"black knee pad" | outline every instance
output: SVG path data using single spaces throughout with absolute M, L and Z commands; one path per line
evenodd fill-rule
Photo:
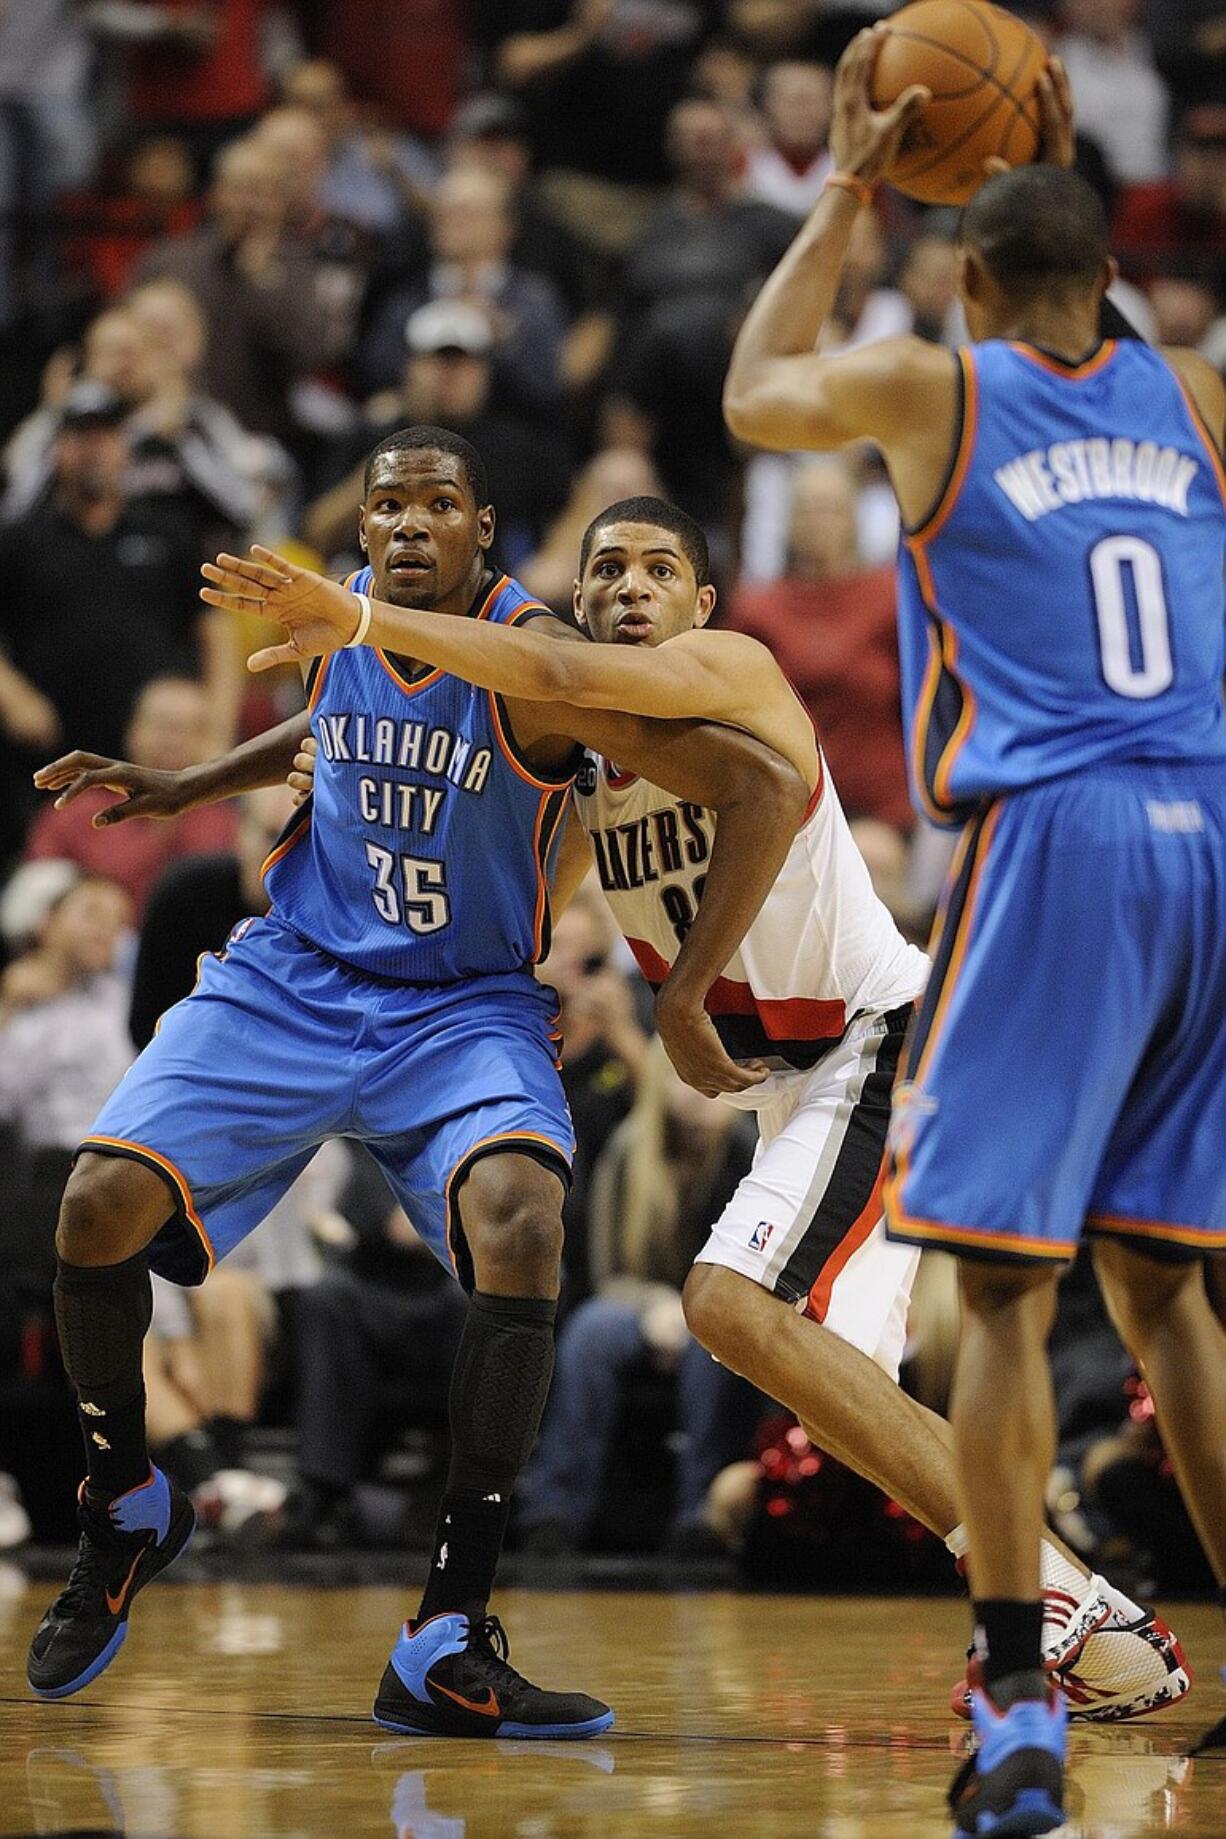
M 140 1381 L 142 1344 L 152 1316 L 152 1294 L 147 1251 L 143 1250 L 118 1265 L 91 1267 L 71 1265 L 58 1259 L 54 1291 L 55 1316 L 64 1365 L 75 1386 L 95 1396 L 117 1386 L 126 1397 Z

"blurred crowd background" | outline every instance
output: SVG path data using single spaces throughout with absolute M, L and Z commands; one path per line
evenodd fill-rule
M 0 1546 L 68 1539 L 80 1454 L 49 1307 L 55 1209 L 74 1145 L 167 1006 L 191 989 L 196 958 L 263 903 L 258 867 L 289 808 L 279 790 L 163 823 L 93 829 L 102 794 L 57 813 L 32 792 L 32 768 L 72 746 L 172 769 L 199 761 L 301 706 L 296 677 L 247 678 L 243 661 L 264 635 L 200 606 L 195 583 L 201 558 L 258 539 L 331 571 L 353 566 L 362 457 L 392 427 L 424 420 L 464 433 L 485 455 L 498 514 L 498 560 L 552 607 L 567 609 L 580 531 L 613 499 L 662 491 L 705 524 L 715 557 L 722 619 L 769 644 L 810 708 L 879 890 L 910 934 L 922 938 L 945 859 L 940 841 L 912 824 L 902 752 L 893 600 L 898 510 L 873 452 L 827 459 L 747 453 L 723 429 L 720 388 L 739 318 L 828 176 L 832 64 L 879 0 L 0 0 Z M 651 1034 L 650 1007 L 598 893 L 586 889 L 560 922 L 546 973 L 563 1000 L 565 1079 L 580 1139 L 556 1380 L 516 1528 L 526 1551 L 736 1555 L 750 1577 L 817 1584 L 943 1575 L 943 1551 L 687 1339 L 678 1294 L 689 1261 L 753 1152 L 743 1117 L 681 1089 Z M 447 1377 L 464 1307 L 368 1164 L 339 1144 L 325 1151 L 262 1230 L 197 1293 L 159 1287 L 146 1373 L 154 1448 L 191 1489 L 214 1536 L 316 1550 L 409 1541 L 426 1529 L 445 1438 Z M 1142 334 L 1226 360 L 1226 0 L 1053 0 L 1021 11 L 1065 58 L 1078 106 L 1080 164 L 1107 202 L 1122 270 L 1119 302 Z M 1051 1509 L 1080 1548 L 1171 1588 L 1200 1574 L 1145 1394 L 1105 1319 L 1091 1272 L 1078 1264 L 1067 1283 L 1055 1340 L 1063 1435 Z M 860 218 L 828 337 L 833 347 L 902 333 L 956 344 L 955 217 L 887 193 Z M 941 1408 L 958 1319 L 950 1268 L 935 1255 L 921 1271 L 905 1382 Z

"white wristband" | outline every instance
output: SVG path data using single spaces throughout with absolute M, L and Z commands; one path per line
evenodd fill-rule
M 369 596 L 355 590 L 351 590 L 359 603 L 360 612 L 358 625 L 353 636 L 344 644 L 346 649 L 359 647 L 364 644 L 372 622 L 372 605 Z

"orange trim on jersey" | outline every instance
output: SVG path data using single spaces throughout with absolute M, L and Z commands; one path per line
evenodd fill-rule
M 882 1196 L 888 1163 L 883 1159 L 869 1197 L 864 1207 L 825 1262 L 809 1292 L 804 1313 L 818 1323 L 824 1322 L 835 1282 L 856 1251 L 867 1241 L 882 1216 Z
M 1118 347 L 1118 340 L 1106 340 L 1094 355 L 1079 365 L 1070 365 L 1041 351 L 1036 347 L 1021 341 L 1010 341 L 1012 351 L 1053 375 L 1070 380 L 1082 380 L 1099 372 L 1111 361 Z
M 322 657 L 307 703 L 307 713 L 314 712 L 321 695 L 325 677 L 333 654 Z
M 912 774 L 927 815 L 942 823 L 950 817 L 953 806 L 950 782 L 956 761 L 974 725 L 978 709 L 972 689 L 957 671 L 958 642 L 956 633 L 940 614 L 930 561 L 922 547 L 912 551 L 920 592 L 929 616 L 929 660 L 917 704 L 912 736 Z M 942 673 L 948 674 L 957 685 L 963 701 L 959 718 L 937 761 L 929 788 L 925 766 L 928 736 Z
M 375 656 L 383 668 L 406 696 L 413 696 L 436 682 L 447 673 L 443 667 L 436 667 L 425 676 L 414 681 L 405 678 L 397 671 L 390 661 L 388 653 L 383 648 L 373 647 Z M 495 599 L 510 578 L 504 573 L 496 579 L 475 617 L 479 620 L 487 619 Z
M 1112 1214 L 1094 1213 L 1087 1217 L 1087 1230 L 1129 1236 L 1158 1239 L 1209 1250 L 1226 1249 L 1226 1230 L 1203 1229 L 1170 1223 L 1142 1220 Z
M 891 1233 L 906 1238 L 914 1238 L 943 1244 L 952 1251 L 963 1245 L 1023 1255 L 1037 1260 L 1064 1261 L 1076 1256 L 1077 1242 L 1040 1240 L 1013 1233 L 1001 1233 L 912 1218 L 901 1210 L 891 1192 L 892 1184 L 887 1182 L 884 1199 L 887 1219 Z
M 205 1227 L 195 1208 L 189 1185 L 179 1169 L 167 1158 L 148 1146 L 128 1140 L 93 1134 L 84 1138 L 80 1146 L 82 1152 L 94 1145 L 111 1149 L 130 1152 L 135 1159 L 145 1159 L 154 1164 L 169 1180 L 178 1196 L 183 1212 L 197 1234 L 206 1255 L 208 1270 L 212 1270 L 215 1263 L 215 1252 Z
M 459 1272 L 452 1237 L 452 1222 L 459 1217 L 453 1206 L 452 1189 L 458 1175 L 478 1154 L 497 1143 L 530 1142 L 539 1143 L 555 1151 L 569 1170 L 573 1160 L 574 1144 L 568 1153 L 553 1140 L 543 1134 L 529 1130 L 518 1130 L 491 1134 L 469 1147 L 453 1166 L 444 1184 L 445 1232 L 446 1248 L 458 1280 Z
M 961 971 L 973 926 L 983 874 L 990 854 L 993 839 L 1003 806 L 1003 800 L 998 799 L 991 808 L 979 834 L 977 855 L 959 924 L 933 1018 L 914 1077 L 917 1082 L 921 1080 L 935 1050 Z
M 273 866 L 281 860 L 310 830 L 310 805 L 304 805 L 295 828 L 288 837 L 274 847 L 261 865 L 260 876 L 262 881 Z
M 1191 419 L 1207 451 L 1222 497 L 1226 502 L 1226 464 L 1208 426 L 1183 378 L 1170 366 Z
M 561 826 L 570 808 L 569 797 L 559 797 L 557 811 L 547 836 L 542 834 L 542 820 L 550 802 L 548 796 L 542 795 L 534 829 L 534 854 L 538 879 L 538 888 L 534 924 L 534 962 L 540 962 L 544 952 L 544 924 L 549 911 L 549 886 L 547 870 L 548 859 Z
M 909 548 L 924 544 L 936 537 L 952 513 L 962 490 L 971 461 L 977 433 L 979 398 L 978 383 L 973 356 L 969 348 L 962 348 L 957 353 L 963 380 L 963 407 L 959 441 L 949 478 L 936 507 L 921 526 L 903 536 Z
M 535 774 L 521 761 L 508 740 L 498 706 L 498 693 L 487 689 L 493 731 L 500 749 L 507 762 L 523 781 L 539 791 L 548 792 L 557 792 L 565 789 L 573 783 L 574 774 L 570 773 L 563 778 L 552 780 L 542 779 Z
M 501 623 L 509 627 L 517 625 L 523 619 L 529 616 L 537 616 L 542 614 L 556 618 L 551 609 L 539 601 L 528 601 L 506 620 Z

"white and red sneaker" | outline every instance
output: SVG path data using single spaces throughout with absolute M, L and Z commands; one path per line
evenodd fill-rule
M 1177 1636 L 1158 1615 L 1143 1610 L 1130 1622 L 1115 1611 L 1105 1625 L 1091 1636 L 1074 1662 L 1053 1671 L 1053 1680 L 1068 1701 L 1070 1717 L 1085 1721 L 1112 1722 L 1138 1718 L 1181 1701 L 1190 1692 L 1193 1678 Z
M 1178 1638 L 1161 1617 L 1134 1604 L 1095 1576 L 1093 1593 L 1065 1625 L 1077 1633 L 1084 1626 L 1087 1608 L 1096 1603 L 1100 1612 L 1078 1645 L 1066 1644 L 1062 1651 L 1052 1648 L 1047 1614 L 1044 1621 L 1044 1667 L 1067 1702 L 1070 1718 L 1083 1721 L 1113 1722 L 1134 1719 L 1180 1701 L 1191 1690 L 1192 1676 Z M 969 1718 L 971 1687 L 978 1682 L 974 1652 L 968 1661 L 967 1678 L 959 1682 L 951 1696 L 951 1708 L 958 1717 Z

